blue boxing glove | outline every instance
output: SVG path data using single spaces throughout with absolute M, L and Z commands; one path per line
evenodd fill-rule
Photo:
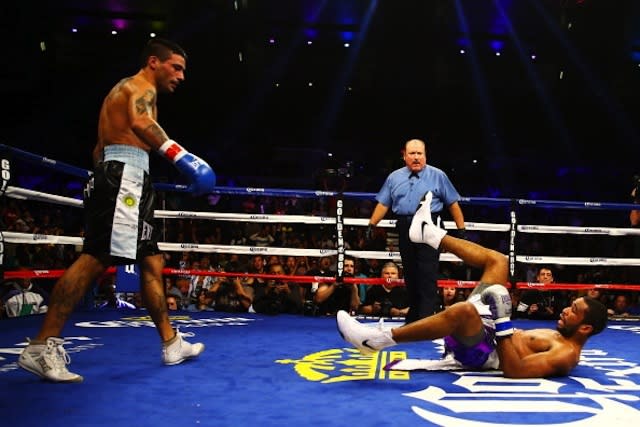
M 505 338 L 512 335 L 514 331 L 511 321 L 512 305 L 511 299 L 508 291 L 504 286 L 495 284 L 488 287 L 481 293 L 481 301 L 485 304 L 489 306 L 493 318 L 495 322 L 496 338 Z
M 189 179 L 191 183 L 187 189 L 195 194 L 199 195 L 212 192 L 213 188 L 216 183 L 216 176 L 214 172 L 207 162 L 195 155 L 189 152 L 173 140 L 167 140 L 159 149 L 160 153 L 174 164 L 179 171 Z

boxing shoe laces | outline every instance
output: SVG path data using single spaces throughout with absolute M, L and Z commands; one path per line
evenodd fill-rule
M 430 208 L 432 197 L 432 192 L 428 191 L 423 197 L 418 208 L 413 217 L 409 230 L 409 237 L 412 242 L 417 243 L 424 243 L 435 249 L 438 249 L 441 241 L 447 233 L 446 230 L 435 225 L 432 220 Z
M 382 319 L 375 327 L 366 325 L 360 323 L 344 310 L 339 310 L 336 317 L 338 331 L 344 340 L 350 343 L 355 347 L 363 354 L 370 354 L 378 351 L 382 349 L 397 344 L 392 338 L 390 330 L 384 330 Z
M 18 365 L 24 369 L 46 380 L 54 382 L 79 382 L 83 381 L 83 377 L 68 370 L 66 365 L 70 364 L 70 358 L 63 346 L 64 339 L 56 337 L 50 337 L 45 340 L 44 344 L 36 344 L 27 338 L 29 342 L 28 346 L 24 349 L 19 358 Z
M 162 357 L 164 365 L 174 365 L 179 364 L 188 359 L 194 358 L 200 355 L 203 351 L 205 347 L 203 343 L 190 343 L 183 339 L 186 338 L 193 337 L 196 335 L 192 332 L 183 333 L 176 329 L 176 336 L 168 342 L 163 344 L 162 349 Z

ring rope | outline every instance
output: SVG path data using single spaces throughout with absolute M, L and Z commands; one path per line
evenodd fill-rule
M 593 202 L 545 200 L 516 199 L 477 197 L 461 197 L 460 203 L 498 207 L 510 207 L 514 204 L 527 207 L 573 209 L 606 210 L 633 210 L 638 208 L 637 204 L 627 203 Z M 371 199 L 375 198 L 375 193 L 359 192 L 344 192 L 309 190 L 271 189 L 256 187 L 241 188 L 237 187 L 214 187 L 212 194 L 247 195 L 259 195 L 280 197 L 313 198 L 326 196 L 333 197 L 340 195 L 346 198 L 365 199 Z M 25 161 L 87 179 L 91 176 L 93 172 L 42 156 L 30 153 L 4 144 L 0 144 L 0 153 L 4 151 L 11 153 Z M 187 191 L 188 186 L 179 184 L 154 183 L 154 189 L 161 191 Z
M 160 219 L 173 219 L 184 218 L 229 221 L 284 223 L 324 224 L 336 224 L 336 218 L 299 215 L 242 214 L 209 212 L 181 211 L 155 210 L 154 217 Z M 517 230 L 522 233 L 555 234 L 600 235 L 619 236 L 632 235 L 636 236 L 640 235 L 640 228 L 554 226 L 542 225 L 518 225 Z M 8 186 L 5 195 L 17 199 L 56 203 L 76 207 L 83 207 L 83 202 L 76 199 L 31 190 L 12 186 Z M 509 224 L 466 222 L 465 226 L 468 231 L 509 231 Z M 356 218 L 344 218 L 345 225 L 362 226 L 368 226 L 368 219 Z M 395 228 L 396 220 L 390 219 L 380 221 L 378 227 Z M 455 223 L 451 221 L 444 221 L 445 229 L 455 229 Z
M 324 276 L 280 275 L 250 273 L 244 272 L 222 272 L 185 269 L 163 268 L 163 275 L 176 276 L 191 276 L 195 275 L 239 278 L 243 279 L 254 278 L 269 279 L 300 283 L 332 283 L 337 282 L 336 277 Z M 564 290 L 569 291 L 579 291 L 595 289 L 612 290 L 638 291 L 638 285 L 610 283 L 550 283 L 516 282 L 514 286 L 518 289 L 533 289 L 544 291 Z M 17 270 L 5 272 L 5 279 L 14 279 L 18 278 L 29 279 L 55 279 L 61 277 L 65 270 Z M 404 279 L 399 279 L 344 277 L 341 282 L 355 284 L 375 285 L 388 284 L 395 286 L 404 286 Z M 440 288 L 451 287 L 463 289 L 471 289 L 478 285 L 478 281 L 471 281 L 443 279 L 436 282 Z M 113 266 L 106 270 L 105 274 L 115 274 L 116 270 Z M 514 287 L 512 283 L 505 283 L 506 288 Z
M 311 256 L 317 257 L 322 256 L 332 256 L 337 254 L 337 249 L 314 249 L 246 246 L 206 244 L 158 242 L 159 250 L 174 252 L 191 252 L 244 254 L 251 255 L 255 254 L 276 255 Z M 517 255 L 515 261 L 533 264 L 556 264 L 586 266 L 640 266 L 640 258 L 573 257 Z M 44 244 L 42 243 L 82 245 L 84 238 L 78 237 L 10 232 L 3 232 L 5 243 Z M 400 253 L 396 251 L 368 251 L 346 250 L 346 253 L 357 258 L 400 260 Z M 461 262 L 461 258 L 449 253 L 440 253 L 440 260 L 450 262 Z
M 155 217 L 167 219 L 186 218 L 228 221 L 319 224 L 336 224 L 336 218 L 298 215 L 245 214 L 204 212 L 155 210 Z M 185 251 L 275 255 L 316 256 L 337 255 L 337 249 L 311 249 L 200 244 L 159 242 L 159 248 L 164 251 Z M 637 209 L 637 205 L 631 204 L 510 199 L 495 199 L 476 197 L 463 197 L 461 202 L 494 206 L 514 206 L 595 209 Z M 336 196 L 374 199 L 375 193 L 343 192 L 254 188 L 216 187 L 212 194 L 257 195 L 295 197 L 309 197 Z M 622 236 L 629 235 L 640 235 L 640 229 L 634 228 L 555 226 L 537 225 L 516 225 L 516 231 L 524 233 L 565 234 Z M 538 264 L 639 266 L 640 259 L 631 258 L 579 257 L 566 257 L 514 255 L 515 262 Z M 5 243 L 48 244 L 62 244 L 83 245 L 83 239 L 78 237 L 10 232 L 3 233 Z M 5 195 L 16 199 L 42 201 L 77 207 L 84 206 L 81 200 L 11 186 L 7 186 Z M 83 178 L 91 177 L 91 172 L 53 160 L 0 144 L 0 150 L 5 149 L 26 160 Z M 346 250 L 345 252 L 355 257 L 400 260 L 400 254 L 396 251 L 366 251 Z M 512 225 L 486 223 L 466 222 L 467 230 L 488 231 L 510 231 Z M 637 286 L 618 284 L 551 284 L 544 288 L 549 290 L 553 286 L 572 286 L 572 289 L 600 287 L 637 290 Z M 287 280 L 301 282 L 332 282 L 335 278 L 303 276 L 286 276 Z M 345 282 L 378 284 L 389 282 L 379 278 L 345 278 Z M 162 191 L 186 191 L 187 185 L 161 184 L 153 185 Z M 358 218 L 344 218 L 344 225 L 368 226 L 368 219 Z M 473 287 L 478 282 L 441 280 L 438 285 L 455 283 L 456 287 Z M 58 278 L 64 270 L 36 270 L 35 277 L 44 277 L 45 273 Z M 247 273 L 231 273 L 211 272 L 211 275 L 242 277 L 260 276 Z M 458 262 L 462 261 L 452 254 L 442 253 L 439 260 Z M 377 225 L 381 227 L 395 227 L 396 220 L 383 220 Z M 516 286 L 520 288 L 539 287 L 540 284 L 517 282 Z M 185 270 L 165 269 L 164 274 L 185 274 Z M 446 229 L 456 229 L 453 221 L 444 221 Z M 15 277 L 16 272 L 5 272 L 5 278 Z

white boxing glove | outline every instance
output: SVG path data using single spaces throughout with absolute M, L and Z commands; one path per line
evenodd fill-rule
M 489 306 L 493 318 L 495 322 L 496 337 L 504 338 L 512 335 L 514 331 L 511 320 L 512 308 L 512 302 L 508 290 L 504 286 L 495 284 L 488 287 L 481 293 L 481 301 L 485 304 Z

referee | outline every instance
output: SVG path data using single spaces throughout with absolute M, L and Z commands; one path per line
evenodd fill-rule
M 431 165 L 427 165 L 426 146 L 424 140 L 412 139 L 405 143 L 402 153 L 405 166 L 390 173 L 376 197 L 377 204 L 369 220 L 368 236 L 371 235 L 372 228 L 382 220 L 390 208 L 397 219 L 396 229 L 399 236 L 399 247 L 403 268 L 403 275 L 410 305 L 405 322 L 409 323 L 434 314 L 437 303 L 437 282 L 439 270 L 439 251 L 424 244 L 410 242 L 409 230 L 413 216 L 424 194 L 431 190 L 433 194 L 431 209 L 436 224 L 441 224 L 440 215 L 445 206 L 459 230 L 458 237 L 464 237 L 465 226 L 463 213 L 459 205 L 460 196 L 444 171 Z

